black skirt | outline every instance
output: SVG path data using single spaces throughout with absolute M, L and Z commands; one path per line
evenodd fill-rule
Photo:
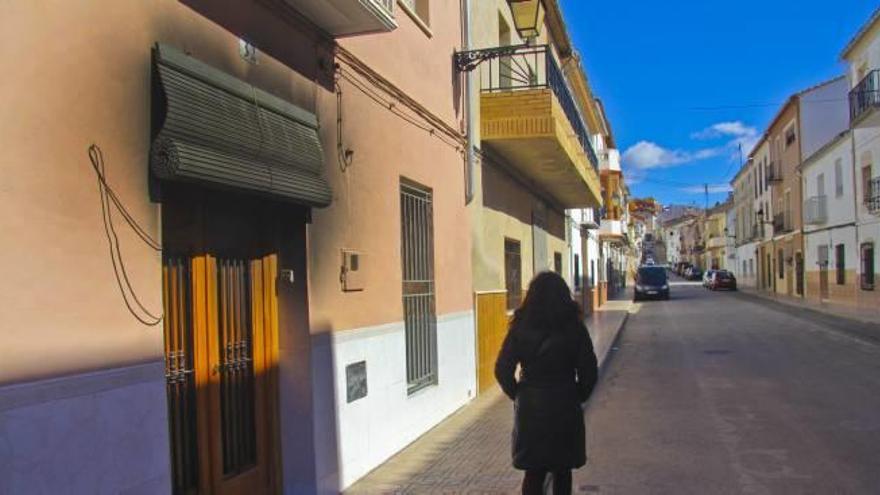
M 574 469 L 584 466 L 586 462 L 586 447 L 584 414 L 579 401 L 575 384 L 560 384 L 532 385 L 524 383 L 518 388 L 515 403 L 515 420 L 512 445 L 514 467 L 521 470 L 542 470 L 553 471 L 567 469 Z

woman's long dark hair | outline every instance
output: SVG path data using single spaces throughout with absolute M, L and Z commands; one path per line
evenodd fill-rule
M 571 291 L 564 279 L 555 272 L 542 272 L 531 281 L 525 299 L 515 312 L 511 324 L 511 329 L 519 331 L 550 332 L 568 331 L 578 328 L 582 321 L 582 311 L 580 306 L 572 297 Z

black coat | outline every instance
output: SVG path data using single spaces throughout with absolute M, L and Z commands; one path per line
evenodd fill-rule
M 515 421 L 512 446 L 514 467 L 523 470 L 557 470 L 578 468 L 586 464 L 585 432 L 584 417 L 581 405 L 589 398 L 597 379 L 597 362 L 589 334 L 582 324 L 574 328 L 550 332 L 512 328 L 505 339 L 495 367 L 495 375 L 505 394 L 515 401 Z M 519 381 L 515 377 L 517 363 L 522 369 Z

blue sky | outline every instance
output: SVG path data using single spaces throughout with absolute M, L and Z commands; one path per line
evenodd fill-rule
M 844 66 L 839 60 L 840 51 L 877 6 L 877 0 L 740 0 L 733 2 L 710 0 L 599 2 L 583 0 L 560 0 L 574 43 L 581 54 L 594 91 L 606 107 L 632 192 L 638 196 L 653 196 L 665 203 L 704 204 L 703 183 L 711 184 L 710 203 L 726 198 L 726 185 L 738 169 L 740 143 L 745 156 L 785 100 L 794 92 L 844 73 Z

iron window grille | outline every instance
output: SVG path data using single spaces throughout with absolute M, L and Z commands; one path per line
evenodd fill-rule
M 873 243 L 866 243 L 861 246 L 861 290 L 872 291 L 875 289 L 875 248 Z
M 865 205 L 870 212 L 875 213 L 880 212 L 880 176 L 867 181 L 867 186 L 865 194 Z
M 505 272 L 505 285 L 507 293 L 507 310 L 515 310 L 519 305 L 521 301 L 522 291 L 522 272 L 521 247 L 519 242 L 511 239 L 505 239 L 504 248 Z
M 407 382 L 409 395 L 438 382 L 437 357 L 437 329 L 435 299 L 434 263 L 433 214 L 432 191 L 421 187 L 402 183 L 400 187 L 402 267 L 402 291 L 405 329 Z

